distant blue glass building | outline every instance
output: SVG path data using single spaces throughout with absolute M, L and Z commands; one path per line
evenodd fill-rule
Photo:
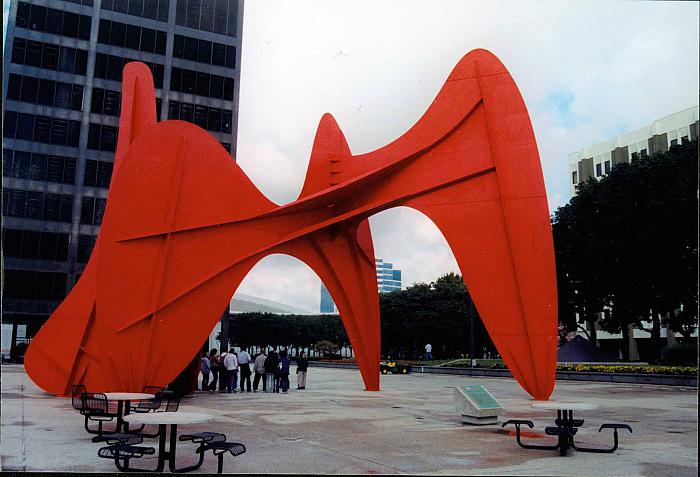
M 401 289 L 401 270 L 394 269 L 392 263 L 385 262 L 381 259 L 375 259 L 378 289 L 379 293 L 387 293 Z M 328 290 L 322 282 L 321 286 L 320 313 L 338 313 L 337 309 Z
M 335 305 L 328 290 L 322 282 L 321 287 L 320 312 L 326 314 L 324 313 L 332 314 L 337 312 Z
M 393 269 L 393 263 L 384 262 L 381 258 L 375 260 L 377 275 L 377 281 L 380 294 L 381 293 L 387 293 L 401 289 L 401 270 Z

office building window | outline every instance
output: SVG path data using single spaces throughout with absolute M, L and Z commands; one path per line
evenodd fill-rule
M 48 106 L 69 109 L 78 111 L 82 110 L 83 93 L 84 89 L 82 85 L 76 85 L 48 80 L 19 75 L 13 73 L 9 75 L 7 95 L 7 99 Z
M 94 0 L 63 0 L 65 1 L 76 4 L 81 5 L 88 6 L 92 7 L 94 3 Z
M 81 205 L 81 214 L 80 223 L 90 225 L 101 225 L 106 205 L 106 200 L 92 197 L 83 197 Z
M 121 81 L 124 64 L 134 61 L 141 61 L 137 59 L 124 58 L 116 56 L 98 53 L 96 56 L 95 71 L 95 77 L 105 79 L 116 81 Z M 162 89 L 164 69 L 163 65 L 155 63 L 143 62 L 147 65 L 153 74 L 154 86 Z
M 220 99 L 233 100 L 233 95 L 234 83 L 232 78 L 224 77 L 217 75 L 204 73 L 200 73 L 190 70 L 173 67 L 171 74 L 171 81 L 170 90 L 174 91 L 193 94 Z
M 98 88 L 93 88 L 91 107 L 91 113 L 108 115 L 111 116 L 120 116 L 121 97 L 120 92 Z
M 182 26 L 216 33 L 233 37 L 237 37 L 237 29 L 236 31 L 238 8 L 238 0 L 177 0 L 176 11 L 176 24 Z
M 77 261 L 80 263 L 87 263 L 89 259 L 95 244 L 97 236 L 88 235 L 84 235 L 80 234 L 78 240 Z
M 87 148 L 97 150 L 112 152 L 116 151 L 118 128 L 110 126 L 94 123 L 90 123 L 88 135 L 88 141 Z
M 223 110 L 216 108 L 175 101 L 171 100 L 169 103 L 168 119 L 180 119 L 191 122 L 205 129 L 212 131 L 231 133 L 232 112 Z
M 101 8 L 107 10 L 159 21 L 164 22 L 168 22 L 168 12 L 170 0 L 103 0 L 101 4 Z
M 104 161 L 86 160 L 86 163 L 83 184 L 86 186 L 108 188 L 109 186 L 113 169 L 113 163 Z
M 14 229 L 4 228 L 2 239 L 4 256 L 10 257 L 36 259 L 59 261 L 67 261 L 68 253 L 69 235 L 65 233 L 40 232 L 18 229 Z
M 234 46 L 230 46 L 215 42 L 211 42 L 206 40 L 200 40 L 180 35 L 175 35 L 174 42 L 173 57 L 180 58 L 201 63 L 235 68 L 235 60 L 236 50 Z
M 71 184 L 75 184 L 75 176 L 76 160 L 73 158 L 27 152 L 18 150 L 3 149 L 3 175 L 6 177 L 13 177 L 32 180 Z
M 609 161 L 605 161 L 604 166 L 604 168 L 605 174 L 609 174 L 611 169 L 611 162 Z
M 65 273 L 53 272 L 43 272 L 28 270 L 5 270 L 5 276 L 3 282 L 3 292 L 5 297 L 15 299 L 40 300 L 60 300 L 65 297 L 66 291 L 67 276 Z
M 101 19 L 98 34 L 98 42 L 109 45 L 127 48 L 143 52 L 154 53 L 161 55 L 165 55 L 167 32 L 125 24 L 119 22 Z
M 24 2 L 18 2 L 16 22 L 17 27 L 60 35 L 83 40 L 90 40 L 91 17 L 86 15 L 80 15 L 38 5 L 34 5 Z
M 41 220 L 66 222 L 71 223 L 72 205 L 73 196 L 13 189 L 7 189 L 3 188 L 3 215 L 21 218 L 29 218 Z
M 13 111 L 6 111 L 3 126 L 3 136 L 6 137 L 52 144 L 68 146 L 74 147 L 78 147 L 80 130 L 80 122 L 42 116 L 36 116 L 24 113 L 17 113 Z
M 50 70 L 82 75 L 86 75 L 87 59 L 87 51 L 85 50 L 60 46 L 33 41 L 15 37 L 13 45 L 11 61 L 17 64 L 21 64 Z
M 599 163 L 595 165 L 596 177 L 600 177 L 602 174 L 602 165 Z

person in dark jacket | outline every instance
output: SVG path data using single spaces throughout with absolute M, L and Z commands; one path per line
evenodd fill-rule
M 290 362 L 286 350 L 282 350 L 279 355 L 279 362 L 278 369 L 279 367 L 278 378 L 279 383 L 278 387 L 283 393 L 287 393 L 289 388 Z
M 264 364 L 265 369 L 266 389 L 267 392 L 279 392 L 276 388 L 277 381 L 276 377 L 278 369 L 278 363 L 279 361 L 277 352 L 271 349 Z
M 210 368 L 212 379 L 208 384 L 207 390 L 214 391 L 216 390 L 219 379 L 220 364 L 218 354 L 218 350 L 215 348 L 211 349 L 209 354 Z
M 297 368 L 296 372 L 297 374 L 297 378 L 298 390 L 305 390 L 306 379 L 308 366 L 308 361 L 306 358 L 306 354 L 303 350 L 297 359 Z

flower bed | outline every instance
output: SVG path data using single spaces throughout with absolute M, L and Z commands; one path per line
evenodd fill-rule
M 667 366 L 645 365 L 623 364 L 560 364 L 557 365 L 557 371 L 576 372 L 591 372 L 614 373 L 644 374 L 665 375 L 693 376 L 698 374 L 698 367 Z M 505 363 L 499 362 L 484 367 L 490 369 L 506 369 Z M 462 367 L 458 364 L 456 365 L 450 365 L 450 367 Z
M 619 373 L 642 374 L 667 375 L 673 375 L 690 376 L 698 374 L 698 367 L 692 367 L 670 366 L 625 365 L 627 364 L 613 365 L 577 364 L 560 364 L 556 367 L 558 371 L 591 372 Z
M 631 374 L 666 375 L 683 376 L 694 376 L 698 374 L 698 367 L 666 366 L 625 364 L 557 364 L 557 371 L 574 372 L 626 373 Z M 347 364 L 356 364 L 355 359 L 344 359 L 318 358 L 312 360 L 317 362 Z M 468 360 L 458 360 L 445 365 L 442 367 L 457 368 L 469 368 Z M 482 365 L 476 367 L 483 369 L 507 369 L 503 363 L 499 361 L 486 366 Z M 423 366 L 423 363 L 407 360 L 396 360 L 396 362 L 407 364 L 413 367 Z

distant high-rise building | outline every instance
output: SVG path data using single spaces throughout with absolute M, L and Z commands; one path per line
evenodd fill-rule
M 378 288 L 380 293 L 387 293 L 401 289 L 401 270 L 393 268 L 393 263 L 384 262 L 382 259 L 376 259 L 375 262 L 376 267 Z
M 667 151 L 671 146 L 698 139 L 698 105 L 657 120 L 647 127 L 625 134 L 619 135 L 614 138 L 569 154 L 569 181 L 571 194 L 576 195 L 576 188 L 579 183 L 584 182 L 591 178 L 598 180 L 610 172 L 611 168 L 620 163 L 630 162 L 636 156 L 642 157 L 654 153 Z
M 321 285 L 320 312 L 323 313 L 331 314 L 334 313 L 338 313 L 334 302 L 331 297 L 330 293 L 323 283 Z
M 384 262 L 382 259 L 375 259 L 378 289 L 379 293 L 387 293 L 401 289 L 401 270 L 393 268 L 393 263 Z M 328 290 L 322 282 L 321 287 L 320 313 L 337 313 L 337 309 Z
M 210 132 L 230 152 L 235 156 L 241 51 L 243 0 L 10 0 L 3 68 L 3 185 L 2 196 L 4 273 L 3 282 L 3 336 L 11 326 L 12 347 L 19 338 L 30 339 L 78 280 L 90 256 L 104 214 L 117 140 L 121 100 L 121 77 L 124 64 L 133 61 L 144 61 L 153 73 L 158 118 L 187 120 Z

